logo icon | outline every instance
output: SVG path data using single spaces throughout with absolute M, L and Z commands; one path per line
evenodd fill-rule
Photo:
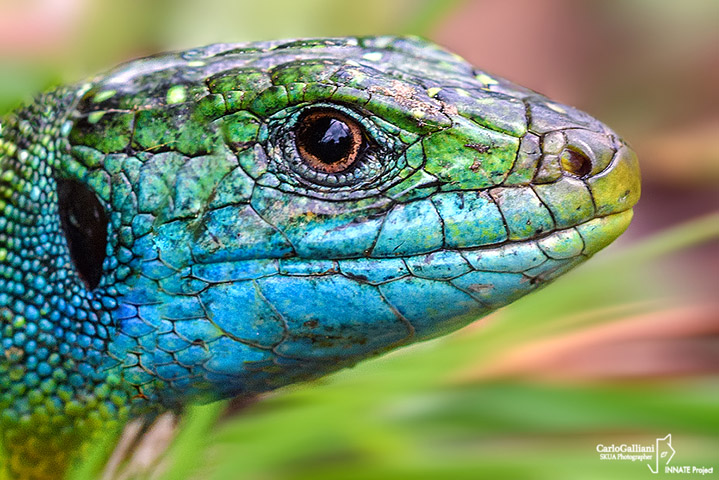
M 651 464 L 646 464 L 652 473 L 657 474 L 660 470 L 659 466 L 660 462 L 664 465 L 668 465 L 675 454 L 675 451 L 671 444 L 672 439 L 671 434 L 667 434 L 665 437 L 656 439 L 655 454 L 655 468 L 652 468 Z

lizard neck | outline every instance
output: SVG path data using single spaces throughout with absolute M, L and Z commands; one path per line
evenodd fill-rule
M 89 292 L 73 272 L 57 210 L 57 192 L 54 177 L 57 163 L 65 152 L 65 137 L 62 133 L 65 116 L 73 97 L 64 91 L 42 97 L 30 107 L 18 111 L 4 123 L 0 140 L 0 201 L 3 213 L 0 219 L 0 413 L 0 440 L 7 455 L 11 478 L 30 479 L 58 478 L 87 441 L 99 431 L 117 425 L 126 414 L 129 393 L 120 386 L 120 378 L 108 367 L 105 353 L 114 329 L 108 307 L 112 299 L 106 292 Z

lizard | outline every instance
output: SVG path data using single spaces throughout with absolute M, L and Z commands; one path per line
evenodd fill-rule
M 481 70 L 443 48 L 416 37 L 377 37 L 285 40 L 242 44 L 218 44 L 136 60 L 80 83 L 55 88 L 4 118 L 0 135 L 0 428 L 11 478 L 39 480 L 61 476 L 100 430 L 115 427 L 134 417 L 235 396 L 248 396 L 319 377 L 402 346 L 447 334 L 543 286 L 608 245 L 626 229 L 641 191 L 637 155 L 617 133 L 588 114 Z

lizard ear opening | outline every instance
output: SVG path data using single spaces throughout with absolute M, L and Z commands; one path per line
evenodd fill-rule
M 57 179 L 57 187 L 59 214 L 73 263 L 84 283 L 92 290 L 99 285 L 102 274 L 102 266 L 106 256 L 108 219 L 103 207 L 95 195 L 85 185 L 73 180 Z

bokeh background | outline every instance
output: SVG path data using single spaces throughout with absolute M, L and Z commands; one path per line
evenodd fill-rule
M 586 265 L 546 288 L 448 337 L 396 352 L 311 384 L 289 387 L 257 401 L 238 401 L 193 408 L 178 419 L 162 417 L 147 437 L 118 454 L 118 435 L 111 432 L 72 476 L 81 479 L 288 479 L 441 478 L 548 479 L 666 478 L 649 472 L 644 462 L 601 461 L 596 444 L 650 444 L 670 433 L 676 453 L 671 464 L 713 467 L 715 472 L 702 478 L 719 478 L 719 92 L 719 3 L 714 0 L 622 0 L 600 1 L 552 0 L 364 0 L 357 2 L 329 0 L 152 0 L 0 0 L 0 115 L 32 98 L 32 94 L 60 83 L 73 82 L 140 55 L 213 43 L 314 36 L 385 34 L 420 34 L 448 47 L 476 65 L 591 113 L 621 133 L 640 155 L 644 191 L 628 233 Z

